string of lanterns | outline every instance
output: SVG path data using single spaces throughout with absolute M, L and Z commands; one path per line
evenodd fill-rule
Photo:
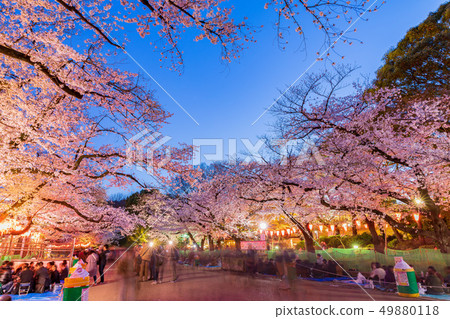
M 297 227 L 280 230 L 260 230 L 260 234 L 264 233 L 268 237 L 283 237 L 286 235 L 289 237 L 297 232 Z M 321 224 L 318 225 L 308 224 L 308 228 L 311 232 L 314 228 L 319 230 L 320 232 L 327 231 L 335 232 L 337 226 L 333 225 L 326 226 Z M 360 220 L 356 220 L 355 223 L 357 228 L 363 227 L 368 229 L 368 224 L 362 224 Z M 348 231 L 349 227 L 353 227 L 351 223 L 345 223 L 340 226 L 344 229 L 345 233 Z M 420 218 L 420 214 L 415 212 L 412 216 L 415 221 L 419 222 Z M 402 213 L 395 213 L 395 220 L 400 221 L 402 217 Z M 390 227 L 387 223 L 386 225 L 387 228 Z
M 278 230 L 259 230 L 260 234 L 264 233 L 266 237 L 282 237 L 286 236 L 288 237 L 297 233 L 298 229 L 295 227 L 286 229 Z M 327 226 L 320 224 L 318 225 L 308 224 L 308 228 L 311 232 L 315 229 L 317 229 L 321 232 L 325 231 L 328 232 L 328 231 L 335 232 L 336 228 L 336 226 L 335 225 L 331 225 Z M 346 231 L 351 227 L 351 224 L 350 224 L 345 223 L 340 226 Z M 368 225 L 366 224 L 362 225 L 360 221 L 356 221 L 356 224 L 359 229 L 362 226 L 367 229 Z

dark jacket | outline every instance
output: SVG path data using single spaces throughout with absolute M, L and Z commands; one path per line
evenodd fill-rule
M 59 272 L 55 270 L 56 271 L 50 271 L 49 274 L 50 278 L 50 282 L 51 284 L 56 283 L 60 283 L 60 277 Z
M 36 272 L 35 276 L 35 280 L 36 284 L 38 284 L 45 285 L 49 278 L 49 273 L 47 268 L 43 267 L 40 267 Z
M 63 281 L 64 279 L 68 277 L 69 272 L 69 268 L 67 267 L 65 267 L 65 268 L 61 270 L 60 275 L 60 280 Z
M 442 287 L 442 282 L 437 275 L 428 275 L 425 280 L 425 284 L 427 287 L 426 293 L 429 294 L 436 294 L 436 295 L 445 293 Z
M 23 283 L 30 283 L 32 281 L 33 277 L 33 273 L 30 269 L 26 269 L 22 271 L 20 275 L 20 282 Z
M 389 271 L 387 271 L 385 276 L 384 281 L 388 283 L 392 283 L 396 281 L 395 278 L 395 276 L 393 272 Z
M 0 279 L 1 284 L 4 285 L 12 281 L 12 271 L 10 267 L 8 266 L 4 266 L 6 267 L 2 267 L 2 271 Z
M 99 266 L 101 267 L 105 267 L 107 262 L 107 253 L 110 251 L 104 250 L 103 249 L 99 255 Z

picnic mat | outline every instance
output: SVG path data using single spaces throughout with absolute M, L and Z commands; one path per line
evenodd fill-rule
M 59 301 L 60 299 L 60 293 L 56 292 L 46 292 L 44 293 L 30 293 L 26 295 L 11 295 L 13 301 Z

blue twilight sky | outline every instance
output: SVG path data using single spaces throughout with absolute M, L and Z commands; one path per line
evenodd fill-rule
M 221 62 L 219 46 L 215 46 L 206 41 L 194 42 L 191 33 L 187 32 L 179 45 L 184 52 L 184 68 L 182 74 L 160 67 L 160 53 L 154 51 L 148 38 L 142 40 L 131 26 L 125 30 L 130 40 L 126 49 L 147 71 L 156 80 L 197 120 L 199 126 L 187 115 L 154 83 L 150 80 L 149 84 L 156 92 L 156 97 L 167 110 L 174 114 L 163 133 L 172 137 L 171 143 L 183 142 L 191 144 L 194 138 L 223 138 L 225 147 L 224 154 L 228 154 L 227 145 L 230 138 L 247 138 L 255 144 L 258 137 L 268 133 L 271 120 L 270 114 L 265 114 L 253 127 L 252 124 L 279 95 L 279 90 L 284 89 L 299 77 L 316 59 L 316 52 L 321 50 L 323 35 L 310 24 L 304 26 L 307 44 L 306 51 L 299 50 L 298 36 L 293 31 L 286 50 L 282 51 L 278 47 L 274 25 L 276 15 L 272 8 L 264 9 L 265 1 L 251 0 L 229 0 L 235 8 L 233 15 L 239 22 L 246 15 L 249 24 L 257 26 L 264 25 L 263 29 L 255 34 L 256 42 L 241 54 L 241 58 L 225 65 Z M 431 11 L 435 11 L 444 0 L 387 0 L 378 12 L 365 14 L 368 21 L 359 20 L 352 29 L 357 28 L 357 32 L 350 34 L 365 43 L 361 44 L 356 42 L 351 46 L 344 44 L 337 45 L 337 51 L 346 57 L 335 61 L 360 66 L 360 73 L 373 77 L 385 52 L 399 41 L 405 34 L 407 30 L 423 21 Z M 128 70 L 144 73 L 125 54 L 123 59 L 130 62 L 122 66 Z M 317 72 L 324 69 L 324 62 L 317 62 L 309 72 Z M 205 148 L 202 152 L 214 152 L 212 148 Z M 242 143 L 238 141 L 238 151 L 243 149 Z

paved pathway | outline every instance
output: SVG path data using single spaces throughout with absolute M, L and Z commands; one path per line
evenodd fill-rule
M 253 278 L 243 274 L 217 270 L 194 269 L 188 266 L 178 266 L 179 280 L 174 283 L 167 282 L 157 285 L 153 285 L 149 282 L 141 282 L 136 284 L 133 279 L 127 286 L 131 295 L 127 298 L 135 300 L 159 301 L 174 300 L 195 301 L 193 300 L 214 301 L 226 300 L 231 301 L 271 300 L 328 301 L 354 300 L 369 301 L 373 299 L 357 286 L 348 287 L 331 282 L 316 282 L 304 280 L 298 280 L 295 284 L 294 290 L 282 289 L 287 286 L 278 280 L 264 276 Z M 120 281 L 112 281 L 101 285 L 92 287 L 89 292 L 89 300 L 121 300 L 119 294 L 122 285 Z M 391 293 L 385 293 L 373 290 L 366 291 L 376 300 L 410 300 Z

